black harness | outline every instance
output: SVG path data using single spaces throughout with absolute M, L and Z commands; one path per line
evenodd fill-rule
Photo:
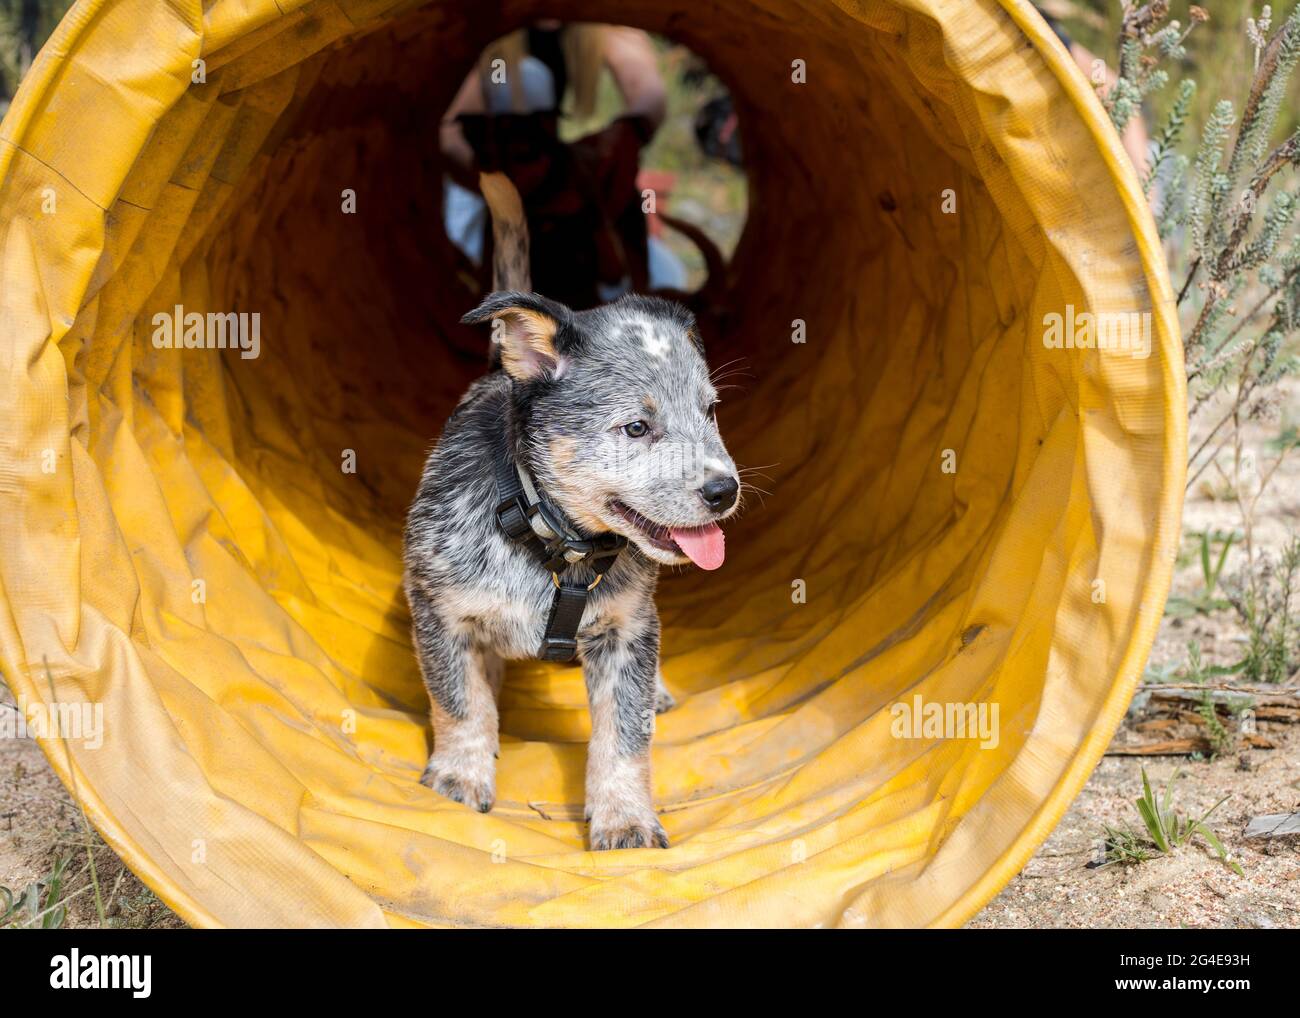
M 584 536 L 537 488 L 525 468 L 516 464 L 508 452 L 507 439 L 499 446 L 494 465 L 498 502 L 494 514 L 498 527 L 515 542 L 530 545 L 541 564 L 551 574 L 555 593 L 538 656 L 542 660 L 568 662 L 577 656 L 577 634 L 590 593 L 601 581 L 627 543 L 627 539 L 613 532 Z M 576 583 L 562 578 L 563 572 L 583 564 L 595 573 L 591 584 Z

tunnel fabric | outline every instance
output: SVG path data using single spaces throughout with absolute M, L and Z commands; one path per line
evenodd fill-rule
M 703 9 L 680 0 L 425 3 L 384 0 L 79 0 L 40 53 L 0 129 L 0 668 L 29 715 L 103 721 L 99 740 L 55 724 L 36 730 L 52 766 L 112 848 L 185 920 L 200 926 L 959 925 L 990 899 L 1046 837 L 1101 756 L 1137 683 L 1162 612 L 1177 542 L 1186 446 L 1182 354 L 1160 247 L 1136 178 L 1091 88 L 1031 5 L 1017 0 L 722 0 Z M 427 446 L 482 362 L 481 337 L 455 324 L 474 299 L 441 232 L 435 123 L 484 44 L 543 11 L 550 17 L 623 22 L 671 34 L 705 57 L 737 99 L 750 183 L 750 217 L 728 273 L 727 312 L 705 338 L 713 365 L 745 357 L 744 391 L 727 393 L 719 418 L 733 454 L 772 477 L 728 535 L 724 568 L 662 577 L 664 677 L 680 704 L 657 721 L 653 791 L 672 849 L 585 852 L 581 784 L 589 729 L 580 671 L 535 661 L 513 666 L 502 694 L 498 806 L 481 816 L 418 785 L 431 738 L 400 590 L 400 528 Z M 207 315 L 258 315 L 259 349 L 216 341 Z M 1045 323 L 1087 315 L 1133 330 L 1045 343 Z M 155 345 L 155 315 L 198 314 L 195 347 Z M 928 727 L 935 715 L 973 719 L 971 732 Z

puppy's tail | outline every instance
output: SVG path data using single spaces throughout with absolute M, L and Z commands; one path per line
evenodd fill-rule
M 479 185 L 491 215 L 494 245 L 493 268 L 493 291 L 531 291 L 529 234 L 521 198 L 518 191 L 506 175 L 500 172 L 485 172 L 479 174 Z

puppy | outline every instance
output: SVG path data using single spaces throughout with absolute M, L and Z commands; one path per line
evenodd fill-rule
M 491 324 L 495 370 L 472 385 L 451 415 L 425 466 L 405 529 L 405 588 L 420 668 L 431 699 L 435 747 L 420 781 L 441 794 L 485 813 L 494 805 L 498 726 L 496 700 L 505 661 L 532 658 L 582 662 L 592 721 L 586 777 L 586 813 L 592 850 L 669 845 L 652 805 L 649 751 L 656 709 L 672 705 L 659 672 L 660 626 L 653 598 L 659 565 L 722 566 L 725 542 L 719 524 L 741 507 L 737 470 L 720 437 L 715 411 L 718 402 L 693 318 L 685 308 L 659 298 L 631 295 L 592 310 L 576 311 L 522 288 L 493 293 L 462 321 Z M 493 210 L 497 280 L 520 282 L 527 273 L 517 198 L 503 177 L 484 186 Z

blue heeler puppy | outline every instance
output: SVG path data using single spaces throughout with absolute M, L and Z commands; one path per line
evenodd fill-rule
M 492 324 L 493 359 L 501 367 L 473 384 L 458 404 L 427 461 L 405 529 L 405 584 L 419 664 L 432 701 L 434 748 L 421 782 L 448 797 L 486 813 L 494 802 L 498 728 L 496 700 L 505 659 L 581 660 L 593 722 L 586 776 L 586 808 L 592 850 L 668 845 L 651 800 L 649 750 L 655 713 L 672 705 L 659 671 L 660 628 L 654 598 L 659 565 L 722 566 L 725 542 L 718 523 L 739 509 L 739 480 L 715 421 L 717 398 L 692 315 L 684 307 L 655 297 L 627 296 L 609 305 L 577 312 L 523 287 L 492 293 L 464 322 Z M 526 281 L 526 229 L 514 190 L 502 178 L 483 187 L 493 211 L 497 281 Z

